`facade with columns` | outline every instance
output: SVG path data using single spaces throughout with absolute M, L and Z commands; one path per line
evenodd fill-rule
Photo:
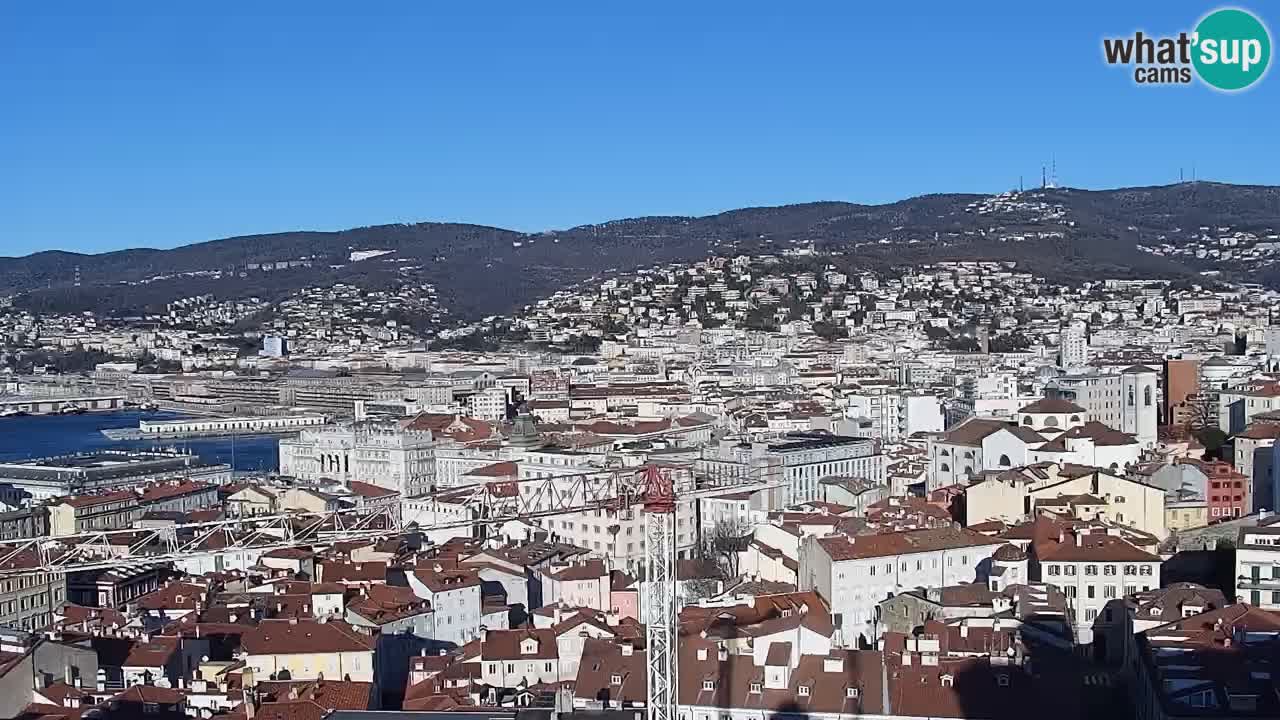
M 435 470 L 434 459 L 435 438 L 431 430 L 406 428 L 393 421 L 363 421 L 344 425 L 332 425 L 305 430 L 295 439 L 282 440 L 279 444 L 280 473 L 306 480 L 332 479 L 347 484 L 354 480 L 393 490 L 405 497 L 411 497 L 429 492 L 433 486 Z

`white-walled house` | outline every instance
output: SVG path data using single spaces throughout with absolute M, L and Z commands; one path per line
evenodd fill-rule
M 611 610 L 610 592 L 611 588 L 611 575 L 602 560 L 587 560 L 553 565 L 541 573 L 543 604 L 561 603 L 571 607 L 583 607 L 603 611 Z
M 801 544 L 799 577 L 801 590 L 815 590 L 830 603 L 837 644 L 851 646 L 859 641 L 870 643 L 878 639 L 881 630 L 877 625 L 876 606 L 891 595 L 916 588 L 943 587 L 985 579 L 993 552 L 1005 542 L 966 529 L 936 528 L 854 537 L 835 535 L 824 537 L 805 537 Z
M 410 587 L 417 596 L 431 602 L 433 626 L 429 638 L 462 645 L 479 637 L 483 612 L 480 580 L 474 571 L 443 570 L 438 565 L 431 568 L 417 568 L 405 574 Z
M 1141 549 L 1110 531 L 1085 527 L 1061 532 L 1058 538 L 1035 543 L 1035 552 L 1041 581 L 1063 592 L 1075 618 L 1076 644 L 1092 643 L 1094 625 L 1106 604 L 1116 599 L 1151 590 L 1160 586 L 1161 557 Z

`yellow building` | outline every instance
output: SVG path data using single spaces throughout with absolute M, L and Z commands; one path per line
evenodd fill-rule
M 242 637 L 242 646 L 247 655 L 245 662 L 259 680 L 314 680 L 320 678 L 361 682 L 375 682 L 374 653 L 375 639 L 361 633 L 345 622 L 290 618 L 286 620 L 264 620 L 253 630 Z

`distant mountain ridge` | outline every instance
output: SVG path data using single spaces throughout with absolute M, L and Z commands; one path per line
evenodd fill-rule
M 411 276 L 435 284 L 461 317 L 506 312 L 564 286 L 597 275 L 661 263 L 693 261 L 714 253 L 773 251 L 812 246 L 816 252 L 842 253 L 846 264 L 874 269 L 896 264 L 955 259 L 1013 259 L 1038 272 L 1073 279 L 1100 276 L 1190 276 L 1203 271 L 1218 271 L 1226 278 L 1280 284 L 1280 273 L 1275 264 L 1152 252 L 1152 245 L 1187 246 L 1226 229 L 1262 238 L 1280 231 L 1280 187 L 1198 183 L 1105 190 L 1050 189 L 998 195 L 936 193 L 875 206 L 831 201 L 782 206 L 745 208 L 699 217 L 661 216 L 630 218 L 537 234 L 459 223 L 424 223 L 372 226 L 332 232 L 304 231 L 224 238 L 167 250 L 131 249 L 91 255 L 52 250 L 0 261 L 0 294 L 18 294 L 16 306 L 48 310 L 88 309 L 121 313 L 154 311 L 173 299 L 211 292 L 219 297 L 276 296 L 305 286 L 338 282 L 378 286 Z M 354 263 L 348 259 L 352 250 L 390 250 L 388 254 Z M 78 266 L 82 285 L 73 285 Z

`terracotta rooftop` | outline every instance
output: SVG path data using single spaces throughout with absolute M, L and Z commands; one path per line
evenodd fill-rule
M 855 537 L 832 536 L 815 540 L 835 562 L 968 547 L 999 546 L 1003 541 L 965 529 L 949 528 L 933 528 Z
M 1049 398 L 1045 397 L 1033 402 L 1019 409 L 1017 413 L 1034 414 L 1077 414 L 1086 412 L 1086 409 L 1075 403 L 1061 398 Z

